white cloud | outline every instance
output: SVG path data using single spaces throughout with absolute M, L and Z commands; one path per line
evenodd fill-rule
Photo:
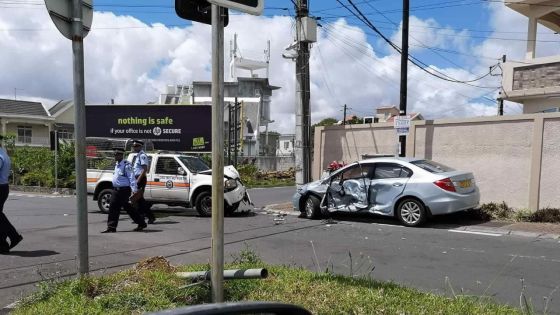
M 185 28 L 169 27 L 159 24 L 148 25 L 132 16 L 117 16 L 109 12 L 96 12 L 92 31 L 85 40 L 85 68 L 86 98 L 88 102 L 106 104 L 113 98 L 118 103 L 144 103 L 155 100 L 167 84 L 186 84 L 211 78 L 211 27 L 196 23 Z M 319 29 L 319 40 L 311 49 L 311 104 L 313 123 L 328 117 L 341 118 L 344 103 L 350 107 L 349 113 L 361 116 L 372 114 L 377 106 L 399 105 L 400 57 L 397 53 L 378 54 L 368 42 L 363 30 L 340 20 Z M 18 88 L 18 99 L 43 100 L 49 106 L 61 99 L 72 99 L 72 59 L 71 42 L 58 33 L 44 9 L 9 9 L 0 11 L 0 40 L 3 44 L 0 54 L 0 65 L 5 75 L 0 77 L 0 97 L 13 98 L 13 88 Z M 280 56 L 294 38 L 293 20 L 288 17 L 257 17 L 246 15 L 232 15 L 225 34 L 225 58 L 226 80 L 229 80 L 228 59 L 229 42 L 237 32 L 238 42 L 244 57 L 262 58 L 267 40 L 271 40 L 270 84 L 282 87 L 273 94 L 271 109 L 274 122 L 269 129 L 292 134 L 295 124 L 295 63 Z M 491 115 L 496 114 L 496 108 L 481 101 L 483 95 L 493 99 L 495 95 L 488 90 L 442 81 L 409 64 L 408 99 L 409 112 L 420 112 L 427 118 Z M 467 39 L 468 31 L 459 32 L 440 26 L 435 19 L 422 20 L 411 16 L 412 34 L 416 40 L 437 47 L 484 55 L 499 56 L 504 53 L 521 58 L 524 51 L 524 42 L 504 43 L 490 40 L 471 48 Z M 496 30 L 526 29 L 526 24 L 520 14 L 494 4 L 489 6 Z M 480 61 L 467 69 L 455 68 L 433 68 L 450 76 L 464 80 L 474 78 L 473 73 L 485 72 L 488 61 Z M 492 77 L 476 84 L 499 85 L 499 77 Z M 544 45 L 543 52 L 555 51 L 557 45 Z M 400 30 L 391 35 L 396 42 L 400 42 Z M 13 29 L 40 29 L 40 31 L 17 31 Z M 418 52 L 419 47 L 414 46 L 413 52 Z

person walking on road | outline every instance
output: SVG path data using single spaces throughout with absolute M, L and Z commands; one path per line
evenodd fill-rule
M 9 195 L 9 177 L 11 166 L 11 161 L 5 149 L 2 147 L 1 142 L 4 137 L 0 135 L 0 253 L 8 253 L 10 249 L 15 247 L 23 238 L 7 218 L 3 211 L 4 205 Z M 9 238 L 10 243 L 6 242 Z
M 133 168 L 134 174 L 137 182 L 138 190 L 138 196 L 133 203 L 137 210 L 143 217 L 148 219 L 148 224 L 153 224 L 155 221 L 155 217 L 144 197 L 144 193 L 147 182 L 147 174 L 149 163 L 148 157 L 143 150 L 143 142 L 138 140 L 134 140 L 132 146 L 134 152 L 137 153 Z
M 128 202 L 131 197 L 131 193 L 136 194 L 138 190 L 135 178 L 133 173 L 132 166 L 127 160 L 123 159 L 124 155 L 124 149 L 116 148 L 118 149 L 114 149 L 114 154 L 116 163 L 112 182 L 113 186 L 113 190 L 110 201 L 107 225 L 107 229 L 100 233 L 112 233 L 116 232 L 118 224 L 121 209 L 124 208 L 133 221 L 138 225 L 133 231 L 141 231 L 148 226 L 134 207 Z

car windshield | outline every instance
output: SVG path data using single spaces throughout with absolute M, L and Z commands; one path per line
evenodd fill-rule
M 454 169 L 442 164 L 429 160 L 419 160 L 415 161 L 411 161 L 410 163 L 419 167 L 429 172 L 434 173 L 441 173 L 445 172 L 454 171 Z
M 179 159 L 191 172 L 196 173 L 203 171 L 209 170 L 210 169 L 208 165 L 201 159 L 197 157 L 187 156 L 180 156 Z

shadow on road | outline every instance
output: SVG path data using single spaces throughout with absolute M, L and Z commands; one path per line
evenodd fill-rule
M 157 224 L 161 218 L 176 217 L 201 217 L 197 211 L 193 208 L 169 207 L 165 208 L 153 208 L 152 210 L 156 218 L 157 219 L 155 223 Z M 250 210 L 239 210 L 225 217 L 232 218 L 238 218 L 251 217 L 257 214 Z
M 503 222 L 484 221 L 484 220 L 477 219 L 469 212 L 465 211 L 446 215 L 433 216 L 421 227 L 436 229 L 451 229 L 466 226 L 483 225 L 487 227 L 498 227 L 508 224 Z M 363 212 L 365 213 L 333 213 L 330 218 L 334 220 L 351 222 L 372 223 L 376 223 L 400 226 L 400 222 L 395 218 L 388 217 Z
M 11 251 L 7 253 L 3 254 L 6 256 L 10 256 L 29 257 L 42 257 L 55 255 L 59 254 L 59 252 L 48 250 L 34 250 L 30 251 Z

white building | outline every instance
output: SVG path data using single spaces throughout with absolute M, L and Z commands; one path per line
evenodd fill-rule
M 528 17 L 528 27 L 525 59 L 518 62 L 506 61 L 503 65 L 503 73 L 501 97 L 506 100 L 523 104 L 523 113 L 531 113 L 553 111 L 559 111 L 560 105 L 560 55 L 535 58 L 537 34 L 537 22 L 555 32 L 560 32 L 560 1 L 554 0 L 508 0 L 505 5 L 519 13 Z

